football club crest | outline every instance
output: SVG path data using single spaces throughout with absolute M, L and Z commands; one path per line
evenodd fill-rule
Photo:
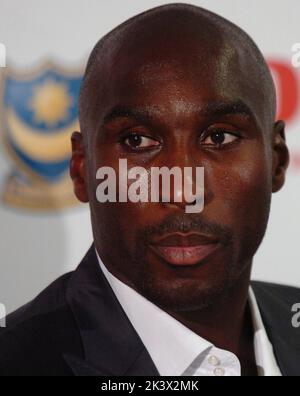
M 78 121 L 77 106 L 82 76 L 81 72 L 72 73 L 47 63 L 44 67 L 29 74 L 15 73 L 6 68 L 1 86 L 1 115 L 0 122 L 2 139 L 13 164 L 13 169 L 7 179 L 2 196 L 5 203 L 15 206 L 30 209 L 56 209 L 72 205 L 76 203 L 68 170 L 71 151 L 70 137 L 72 132 L 79 129 Z

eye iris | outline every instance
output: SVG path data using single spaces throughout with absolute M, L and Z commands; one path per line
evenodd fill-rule
M 142 137 L 140 135 L 134 134 L 136 135 L 132 135 L 128 137 L 128 141 L 129 145 L 133 147 L 137 147 L 141 145 L 142 141 Z
M 222 144 L 225 140 L 225 136 L 224 132 L 215 132 L 211 134 L 211 139 L 214 144 Z

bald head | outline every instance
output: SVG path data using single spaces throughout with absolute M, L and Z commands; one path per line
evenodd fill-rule
M 193 76 L 201 83 L 217 86 L 221 92 L 239 95 L 238 90 L 247 92 L 260 107 L 260 117 L 263 125 L 274 122 L 276 106 L 276 98 L 274 85 L 270 72 L 262 54 L 251 38 L 240 28 L 227 20 L 213 13 L 196 6 L 184 4 L 170 4 L 149 10 L 130 19 L 118 26 L 100 40 L 94 48 L 88 61 L 81 89 L 79 104 L 79 113 L 82 132 L 96 128 L 98 110 L 112 88 L 112 82 L 121 83 L 128 77 L 136 79 L 139 84 L 146 85 L 153 75 L 164 80 L 168 78 L 174 82 Z

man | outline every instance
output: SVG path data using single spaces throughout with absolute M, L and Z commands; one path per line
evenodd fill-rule
M 79 108 L 81 131 L 72 135 L 73 154 L 70 167 L 75 193 L 79 200 L 90 204 L 94 243 L 77 270 L 60 278 L 33 301 L 7 318 L 7 327 L 0 336 L 0 375 L 171 375 L 220 376 L 261 375 L 300 375 L 300 332 L 291 325 L 291 306 L 300 299 L 300 290 L 288 287 L 255 282 L 249 287 L 253 258 L 263 238 L 267 225 L 272 194 L 283 187 L 289 156 L 285 141 L 284 122 L 275 120 L 276 100 L 272 78 L 261 53 L 246 33 L 225 19 L 195 6 L 172 4 L 150 10 L 123 23 L 98 42 L 89 59 L 81 91 Z M 154 167 L 204 167 L 204 209 L 198 213 L 187 213 L 186 208 L 196 202 L 176 199 L 177 195 L 184 197 L 180 187 L 174 187 L 170 199 L 157 202 L 115 200 L 99 203 L 97 171 L 107 166 L 118 174 L 119 159 L 127 160 L 128 167 L 143 167 L 148 175 Z

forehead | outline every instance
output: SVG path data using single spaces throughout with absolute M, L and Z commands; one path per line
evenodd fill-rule
M 150 43 L 145 42 L 143 47 L 131 42 L 111 51 L 103 63 L 97 86 L 97 113 L 98 120 L 112 107 L 125 105 L 140 106 L 144 105 L 162 107 L 174 112 L 186 110 L 186 103 L 190 107 L 194 105 L 198 107 L 203 103 L 227 101 L 232 102 L 244 102 L 251 110 L 259 122 L 263 125 L 266 111 L 264 104 L 264 94 L 262 87 L 255 75 L 255 69 L 249 63 L 245 52 L 235 47 L 230 41 L 218 36 L 215 40 L 190 39 L 174 41 L 155 40 Z

